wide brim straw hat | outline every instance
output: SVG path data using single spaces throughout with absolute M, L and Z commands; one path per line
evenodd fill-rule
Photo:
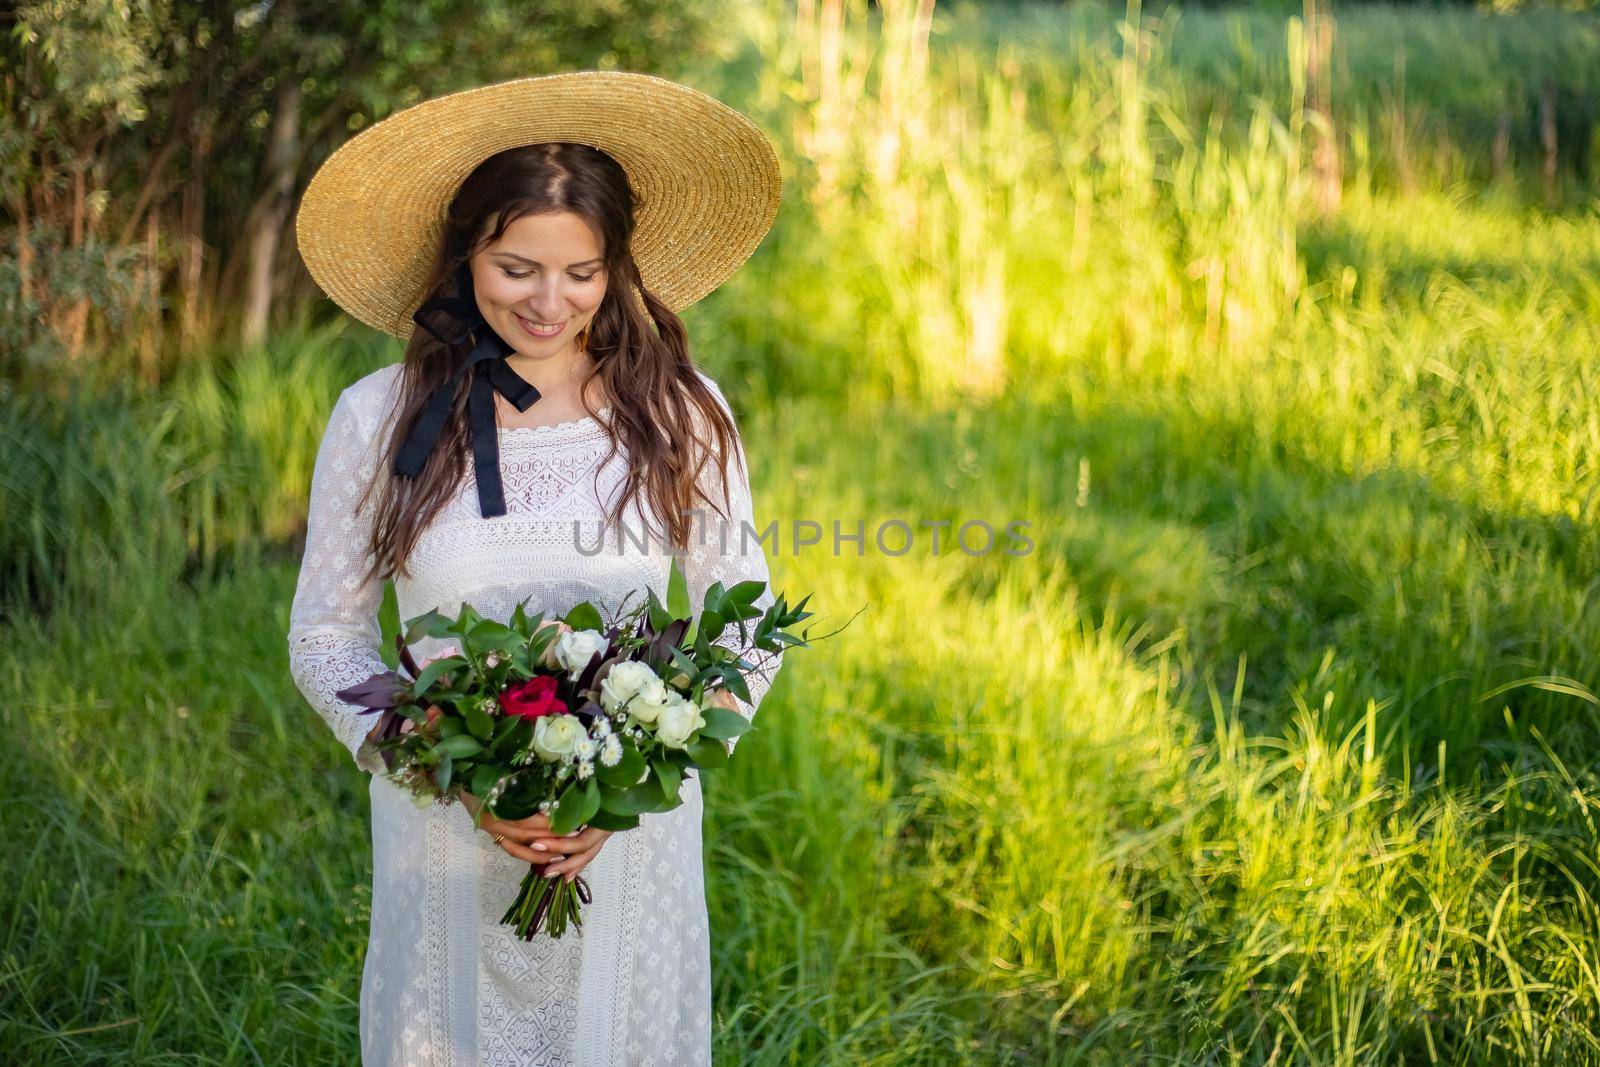
M 299 249 L 312 277 L 333 301 L 361 322 L 407 340 L 441 239 L 446 209 L 465 177 L 485 159 L 505 149 L 542 142 L 576 142 L 604 150 L 624 168 L 637 201 L 632 251 L 645 288 L 676 312 L 713 291 L 752 255 L 775 218 L 782 184 L 776 151 L 761 130 L 739 112 L 695 89 L 656 76 L 616 71 L 580 71 L 506 81 L 430 99 L 389 116 L 351 138 L 325 161 L 304 192 L 295 223 Z

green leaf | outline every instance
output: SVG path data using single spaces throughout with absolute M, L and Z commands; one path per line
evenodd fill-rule
M 634 816 L 644 813 L 658 810 L 664 801 L 659 782 L 653 778 L 644 783 L 623 788 L 603 790 L 600 809 L 619 816 Z
M 714 642 L 726 628 L 726 620 L 720 611 L 709 609 L 703 611 L 698 621 L 697 641 L 701 633 L 707 642 Z
M 741 673 L 736 669 L 726 669 L 722 673 L 726 689 L 740 699 L 748 703 L 753 703 L 746 683 Z
M 717 768 L 726 766 L 729 760 L 727 749 L 719 739 L 703 737 L 688 745 L 686 750 L 697 765 L 703 768 Z
M 568 613 L 564 621 L 575 630 L 590 630 L 601 631 L 604 627 L 603 619 L 597 609 L 589 602 L 585 601 L 572 608 Z
M 601 794 L 598 783 L 592 778 L 582 785 L 574 781 L 564 790 L 551 812 L 550 829 L 554 834 L 567 834 L 583 824 L 600 808 Z
M 440 792 L 446 791 L 449 787 L 453 770 L 453 761 L 448 753 L 443 753 L 434 773 L 435 785 Z
M 461 709 L 468 729 L 473 736 L 486 743 L 490 741 L 493 735 L 495 723 L 491 716 L 481 708 L 477 700 L 468 700 Z
M 637 783 L 646 766 L 645 758 L 631 742 L 622 739 L 622 756 L 618 763 L 610 767 L 605 766 L 597 761 L 595 767 L 596 775 L 601 782 L 609 786 L 625 787 Z
M 740 736 L 753 728 L 753 723 L 737 713 L 727 709 L 715 706 L 703 709 L 702 713 L 707 724 L 699 730 L 698 735 L 703 738 L 726 739 Z
M 508 760 L 515 753 L 525 750 L 532 736 L 533 726 L 532 720 L 517 716 L 509 716 L 499 721 L 493 745 L 498 757 L 503 760 Z
M 481 614 L 470 604 L 463 602 L 460 607 L 460 612 L 457 618 L 446 629 L 446 633 L 453 633 L 464 637 L 482 618 Z
M 498 770 L 491 766 L 479 766 L 474 771 L 469 781 L 469 790 L 474 796 L 485 798 L 500 776 Z
M 677 798 L 681 782 L 681 772 L 678 766 L 664 759 L 654 758 L 649 762 L 661 784 L 660 789 L 663 796 L 669 800 Z
M 405 625 L 405 640 L 408 645 L 414 643 L 423 637 L 443 637 L 449 633 L 450 620 L 435 610 L 431 610 L 408 621 Z
M 745 580 L 737 583 L 728 590 L 727 599 L 744 606 L 751 606 L 766 587 L 766 583 L 759 580 Z
M 466 636 L 467 643 L 472 649 L 480 651 L 506 651 L 521 643 L 521 637 L 509 627 L 492 620 L 483 620 L 474 625 Z
M 658 599 L 653 589 L 647 589 L 647 616 L 652 630 L 659 633 L 665 630 L 672 622 L 673 618 Z
M 601 808 L 587 820 L 588 825 L 599 829 L 618 832 L 637 828 L 640 820 L 638 815 L 624 816 L 613 814 Z
M 427 689 L 440 677 L 451 670 L 467 665 L 467 660 L 460 656 L 448 656 L 430 663 L 421 673 L 414 684 L 414 690 L 419 696 L 426 693 Z
M 484 751 L 484 747 L 480 741 L 468 734 L 459 734 L 443 739 L 434 746 L 435 750 L 446 756 L 457 758 L 464 758 L 476 755 Z
M 674 619 L 689 619 L 692 614 L 689 602 L 687 580 L 685 574 L 675 556 L 671 561 L 668 583 L 666 610 Z

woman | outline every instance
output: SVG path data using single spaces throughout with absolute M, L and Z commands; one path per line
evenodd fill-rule
M 551 619 L 587 599 L 607 613 L 647 586 L 664 596 L 672 548 L 681 558 L 695 606 L 712 583 L 769 578 L 754 526 L 743 449 L 720 388 L 692 365 L 679 309 L 715 287 L 755 249 L 775 213 L 779 178 L 771 145 L 744 117 L 686 87 L 641 75 L 585 72 L 510 82 L 439 98 L 401 112 L 350 140 L 316 174 L 296 220 L 306 265 L 330 296 L 359 319 L 408 339 L 404 360 L 356 381 L 336 400 L 313 471 L 305 553 L 291 611 L 290 664 L 296 683 L 370 777 L 373 847 L 372 919 L 360 997 L 362 1063 L 391 1065 L 708 1063 L 711 1030 L 708 933 L 702 876 L 700 778 L 685 781 L 682 805 L 617 835 L 591 827 L 557 839 L 543 815 L 516 822 L 472 818 L 477 803 L 414 805 L 366 743 L 372 721 L 332 694 L 383 669 L 376 616 L 386 578 L 393 577 L 401 619 L 470 602 L 484 617 L 507 621 L 518 601 Z M 569 880 L 582 871 L 593 892 L 581 928 L 524 943 L 499 921 L 531 862 Z M 751 717 L 780 665 L 776 656 L 750 679 L 751 705 L 727 697 L 729 708 Z M 418 642 L 419 657 L 440 654 L 443 641 Z

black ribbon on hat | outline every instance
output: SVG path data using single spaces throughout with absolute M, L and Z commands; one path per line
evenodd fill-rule
M 459 367 L 434 392 L 408 432 L 395 460 L 394 474 L 415 478 L 421 472 L 441 433 L 462 374 L 471 374 L 467 412 L 481 514 L 487 518 L 506 514 L 500 470 L 497 427 L 493 394 L 498 392 L 519 411 L 525 411 L 542 396 L 538 390 L 514 371 L 504 359 L 515 350 L 492 329 L 471 297 L 444 296 L 427 301 L 411 316 L 416 325 L 447 346 L 457 346 L 472 341 L 472 346 Z

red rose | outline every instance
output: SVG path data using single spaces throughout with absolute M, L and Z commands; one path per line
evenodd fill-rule
M 498 702 L 506 714 L 532 719 L 567 711 L 567 705 L 555 696 L 557 680 L 549 676 L 541 676 L 507 688 L 498 695 Z

